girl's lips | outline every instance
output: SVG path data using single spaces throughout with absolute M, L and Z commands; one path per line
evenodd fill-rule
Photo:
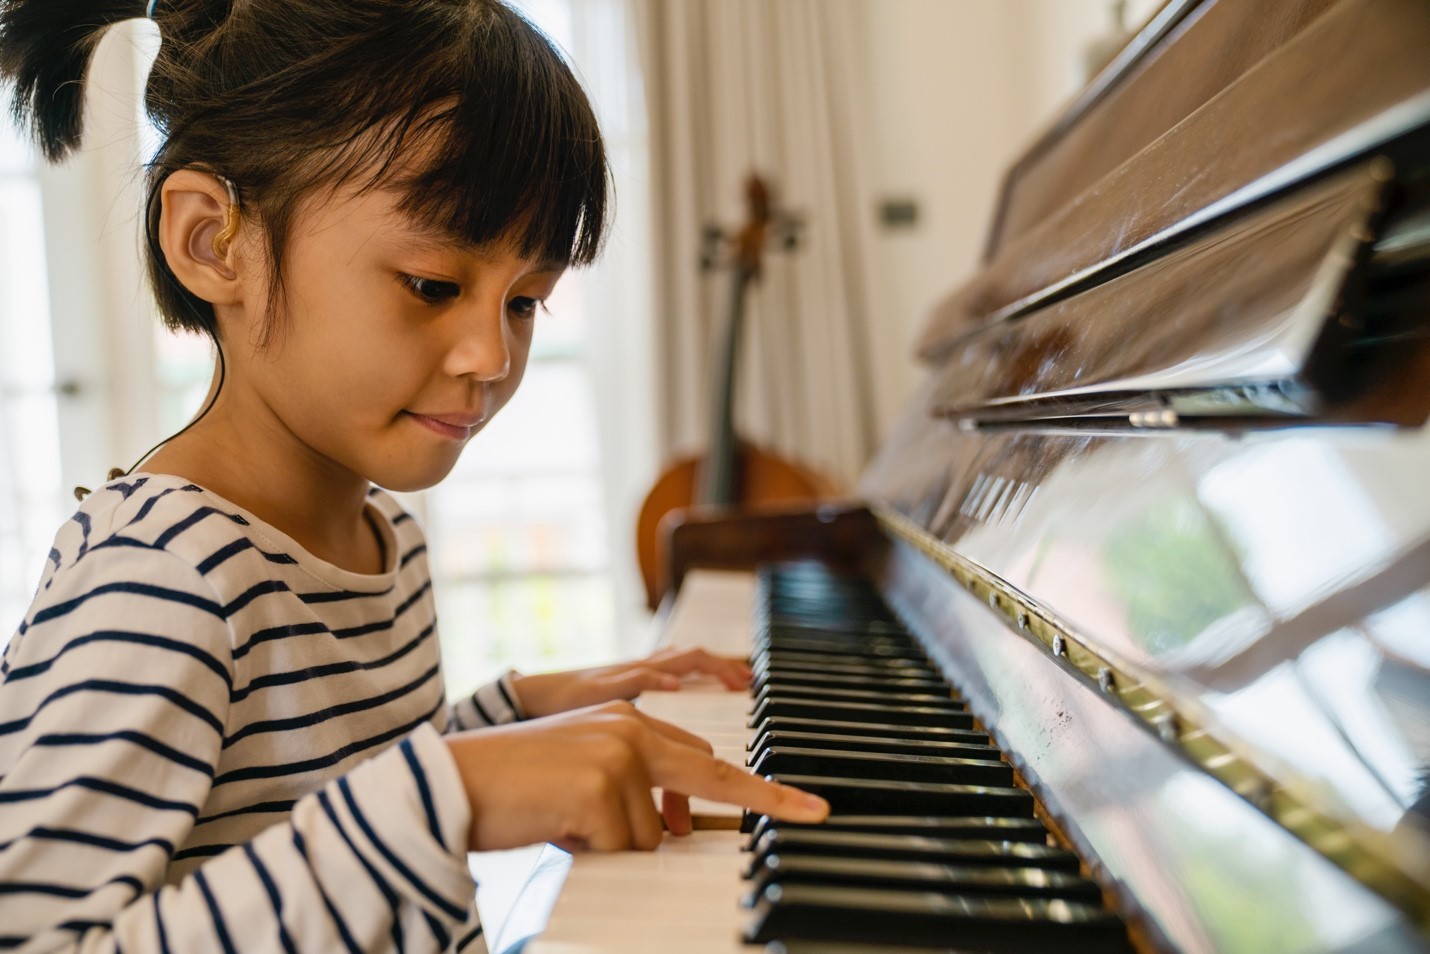
M 480 423 L 480 419 L 460 418 L 441 419 L 407 411 L 414 421 L 435 433 L 446 438 L 460 441 L 468 439 L 476 426 Z M 472 421 L 469 425 L 464 421 Z M 453 423 L 448 421 L 457 421 Z

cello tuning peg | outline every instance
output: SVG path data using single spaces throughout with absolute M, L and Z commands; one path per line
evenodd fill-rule
M 724 250 L 717 246 L 712 246 L 701 251 L 699 258 L 700 268 L 705 271 L 713 271 L 723 269 L 730 264 L 731 258 Z
M 722 262 L 722 252 L 725 241 L 725 234 L 719 226 L 711 224 L 705 226 L 702 232 L 702 238 L 700 254 L 700 267 L 704 270 L 708 271 L 716 269 Z

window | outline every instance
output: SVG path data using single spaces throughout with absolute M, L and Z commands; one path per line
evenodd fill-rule
M 61 488 L 57 397 L 54 368 L 44 245 L 39 239 L 45 234 L 40 187 L 33 153 L 6 122 L 0 129 L 0 614 L 2 638 L 7 640 L 24 615 L 42 571 L 51 540 L 68 509 Z

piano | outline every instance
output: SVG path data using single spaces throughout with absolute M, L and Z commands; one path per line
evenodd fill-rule
M 1421 0 L 1170 0 L 1007 173 L 980 271 L 937 307 L 918 346 L 927 377 L 851 500 L 801 510 L 691 513 L 670 535 L 668 638 L 751 655 L 758 675 L 751 698 L 699 689 L 643 698 L 646 710 L 708 735 L 723 755 L 827 795 L 836 814 L 821 828 L 779 825 L 714 805 L 695 805 L 703 829 L 649 853 L 578 857 L 531 952 L 1055 951 L 1425 951 L 1430 934 L 1430 216 L 1430 5 Z

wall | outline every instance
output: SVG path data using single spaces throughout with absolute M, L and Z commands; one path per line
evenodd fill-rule
M 880 387 L 876 402 L 882 434 L 887 432 L 919 374 L 911 355 L 914 340 L 931 306 L 971 274 L 978 262 L 1003 172 L 1081 86 L 1088 47 L 1115 28 L 1111 0 L 863 0 L 864 71 L 872 126 L 868 162 L 872 181 L 871 216 L 884 198 L 910 198 L 919 205 L 918 223 L 910 228 L 880 228 L 876 242 L 876 298 L 884 307 L 874 318 L 886 328 L 874 354 Z M 1127 9 L 1127 23 L 1136 26 L 1157 4 L 1142 2 Z

